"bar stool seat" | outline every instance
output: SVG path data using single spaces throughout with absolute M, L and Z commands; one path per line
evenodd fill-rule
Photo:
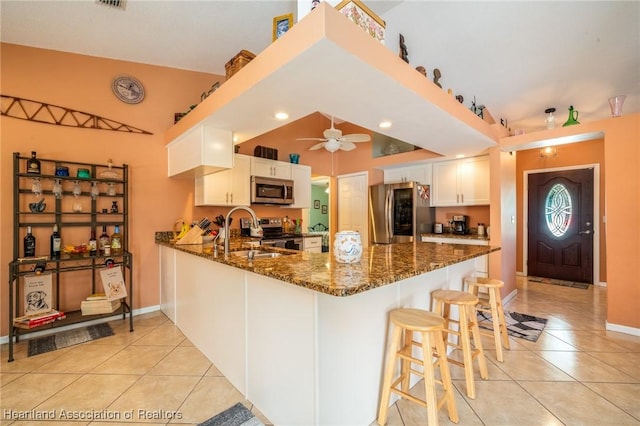
M 438 411 L 442 405 L 447 404 L 449 419 L 456 424 L 459 420 L 456 407 L 443 337 L 442 333 L 444 329 L 445 320 L 440 316 L 428 311 L 411 308 L 402 308 L 394 310 L 389 313 L 389 322 L 393 328 L 391 340 L 386 356 L 386 363 L 383 380 L 379 411 L 377 422 L 380 426 L 386 423 L 391 392 L 427 408 L 428 420 L 428 425 L 438 425 Z M 424 378 L 426 400 L 419 399 L 409 393 L 410 374 Z M 437 397 L 436 384 L 442 385 L 445 394 L 439 399 Z M 417 358 L 412 354 L 415 347 L 422 348 L 422 358 Z M 398 359 L 401 365 L 399 378 L 393 379 Z M 436 380 L 434 367 L 439 367 L 441 380 Z M 421 336 L 421 343 L 414 340 L 414 334 Z M 413 365 L 422 366 L 422 371 L 414 370 Z
M 445 319 L 445 329 L 443 333 L 445 344 L 461 350 L 463 357 L 463 362 L 450 358 L 448 362 L 464 368 L 468 397 L 472 399 L 476 397 L 473 367 L 473 359 L 477 358 L 480 370 L 480 376 L 484 379 L 488 379 L 488 372 L 475 311 L 475 307 L 478 302 L 478 297 L 465 291 L 449 290 L 436 290 L 431 295 L 435 303 L 434 312 Z M 459 320 L 451 317 L 451 306 L 458 306 Z M 457 335 L 457 343 L 449 342 L 448 334 Z M 458 324 L 457 330 L 452 328 L 452 324 Z M 471 338 L 473 338 L 474 348 L 471 344 Z
M 496 353 L 496 357 L 499 362 L 504 361 L 502 348 L 510 349 L 509 339 L 508 335 L 500 290 L 505 285 L 502 280 L 480 277 L 468 277 L 464 280 L 469 292 L 479 297 L 479 301 L 475 308 L 476 312 L 481 312 L 490 314 L 492 319 L 493 331 L 481 331 L 481 334 L 487 336 L 494 338 Z

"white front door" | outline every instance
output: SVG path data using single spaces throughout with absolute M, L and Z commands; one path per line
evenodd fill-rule
M 338 192 L 337 196 L 338 202 L 337 210 L 338 214 L 338 231 L 350 230 L 359 232 L 363 246 L 368 246 L 368 176 L 366 172 L 360 173 L 338 176 L 337 181 Z

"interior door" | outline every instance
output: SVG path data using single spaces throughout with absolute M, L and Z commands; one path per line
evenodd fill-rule
M 594 177 L 593 168 L 530 174 L 528 180 L 528 275 L 534 276 L 589 283 L 593 283 L 593 205 Z
M 368 183 L 367 174 L 357 174 L 338 177 L 338 231 L 350 230 L 359 232 L 363 246 L 368 246 Z

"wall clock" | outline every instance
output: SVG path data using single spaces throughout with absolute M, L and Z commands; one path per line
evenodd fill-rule
M 134 104 L 140 103 L 144 99 L 145 93 L 142 83 L 136 79 L 130 76 L 123 75 L 121 76 L 115 77 L 112 83 L 112 89 L 116 97 L 125 103 Z

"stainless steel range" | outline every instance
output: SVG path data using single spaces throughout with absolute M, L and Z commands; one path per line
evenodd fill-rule
M 262 246 L 267 246 L 297 250 L 302 250 L 303 246 L 303 238 L 301 234 L 289 233 L 285 233 L 283 230 L 283 221 L 281 217 L 271 217 L 269 218 L 263 218 L 259 219 L 259 224 L 263 230 L 263 236 L 260 242 Z M 244 236 L 250 236 L 250 228 L 252 224 L 252 218 L 244 217 L 240 219 L 241 235 Z

